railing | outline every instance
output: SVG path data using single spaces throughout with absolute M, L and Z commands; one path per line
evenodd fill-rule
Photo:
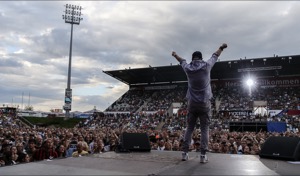
M 24 117 L 20 116 L 17 117 L 25 124 L 31 127 L 32 129 L 34 126 L 36 125 L 34 125 L 26 119 Z

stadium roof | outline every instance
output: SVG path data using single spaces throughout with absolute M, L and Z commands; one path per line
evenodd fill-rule
M 245 59 L 226 61 L 218 61 L 213 68 L 211 74 L 211 79 L 215 80 L 238 79 L 252 75 L 257 78 L 268 77 L 295 76 L 300 76 L 300 55 L 292 55 L 290 56 L 281 56 L 258 58 L 249 59 Z M 171 65 L 169 66 L 150 67 L 145 68 L 129 69 L 120 70 L 104 71 L 103 72 L 129 85 L 157 84 L 170 83 L 182 82 L 186 82 L 187 78 L 183 70 L 180 65 Z

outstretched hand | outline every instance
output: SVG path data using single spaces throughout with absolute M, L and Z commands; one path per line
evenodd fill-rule
M 176 57 L 175 56 L 177 55 L 175 51 L 173 51 L 172 54 L 172 56 Z
M 223 43 L 221 47 L 222 48 L 224 49 L 227 48 L 227 44 L 225 43 Z
M 178 54 L 174 51 L 173 50 L 172 55 L 178 62 L 182 62 L 184 59 L 177 55 Z

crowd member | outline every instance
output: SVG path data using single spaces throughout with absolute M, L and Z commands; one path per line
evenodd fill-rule
M 216 142 L 215 141 L 212 145 L 212 150 L 210 150 L 214 153 L 221 153 L 220 143 Z
M 53 138 L 53 147 L 56 149 L 60 147 L 60 142 L 62 141 L 58 138 L 60 137 L 55 136 L 51 137 Z
M 88 151 L 84 150 L 85 146 L 86 145 L 82 142 L 78 142 L 76 149 L 77 150 L 72 153 L 72 157 L 79 157 L 83 156 L 88 155 Z
M 3 166 L 5 166 L 5 160 L 4 162 L 3 157 L 0 157 L 0 167 Z
M 13 146 L 11 147 L 11 151 L 6 157 L 6 165 L 12 165 L 17 164 L 19 163 L 18 158 L 17 147 Z
M 235 138 L 230 137 L 232 138 L 229 138 L 228 142 L 229 150 L 229 154 L 237 154 L 237 145 L 234 139 Z
M 78 138 L 78 144 L 79 142 L 82 143 L 83 147 L 84 152 L 85 151 L 88 151 L 89 153 L 89 146 L 86 141 L 85 141 L 83 136 L 81 135 L 79 135 Z
M 65 140 L 66 153 L 66 157 L 71 157 L 74 151 L 76 151 L 78 142 L 78 139 L 74 137 L 70 140 Z
M 23 146 L 23 143 L 19 142 L 16 144 L 16 145 L 18 157 L 17 161 L 20 162 L 22 162 L 24 160 L 26 153 L 26 152 Z
M 31 162 L 31 157 L 27 154 L 26 153 L 24 157 L 21 162 L 22 163 L 27 163 Z
M 154 142 L 152 142 L 150 141 L 151 150 L 158 150 L 158 143 Z
M 165 150 L 165 141 L 164 140 L 160 140 L 160 142 L 158 144 L 157 150 L 158 150 L 162 151 Z
M 4 140 L 2 146 L 1 150 L 2 158 L 3 162 L 4 160 L 5 165 L 10 165 L 12 164 L 11 160 L 12 150 L 12 144 L 10 144 L 9 140 Z M 15 152 L 17 152 L 16 148 L 15 147 Z
M 34 153 L 34 158 L 33 156 L 34 161 L 38 161 L 42 160 L 47 159 L 51 160 L 58 157 L 58 155 L 53 146 L 53 142 L 52 138 L 47 138 L 49 139 L 46 139 L 42 146 Z
M 180 146 L 180 145 L 179 141 L 175 139 L 172 146 L 172 150 L 175 151 L 181 151 Z
M 175 57 L 182 67 L 188 78 L 188 89 L 186 98 L 188 99 L 188 110 L 187 129 L 185 133 L 184 140 L 182 158 L 183 162 L 184 161 L 188 160 L 188 156 L 189 146 L 191 142 L 191 136 L 194 130 L 196 123 L 197 119 L 200 118 L 201 138 L 201 149 L 200 162 L 203 163 L 209 162 L 206 153 L 208 151 L 209 131 L 209 124 L 211 117 L 211 105 L 212 91 L 210 83 L 210 72 L 223 50 L 223 49 L 227 48 L 227 44 L 223 44 L 212 56 L 209 60 L 205 62 L 202 57 L 202 53 L 198 51 L 194 52 L 192 56 L 192 62 L 189 64 L 187 64 L 186 60 L 178 56 L 174 51 L 171 55 Z
M 250 154 L 255 155 L 259 155 L 259 153 L 261 149 L 259 144 L 253 144 L 250 149 Z
M 221 142 L 221 148 L 220 149 L 221 153 L 225 153 L 228 154 L 230 153 L 229 148 L 229 142 L 228 144 L 226 140 L 225 140 Z
M 36 146 L 35 144 L 36 149 L 40 149 L 42 146 L 43 142 L 43 138 L 40 134 L 38 135 L 37 135 L 35 139 L 36 139 Z
M 251 152 L 249 146 L 246 145 L 244 148 L 243 153 L 244 154 L 248 155 L 252 153 Z
M 33 161 L 33 157 L 34 153 L 36 150 L 35 143 L 36 143 L 34 139 L 29 139 L 28 144 L 25 150 L 28 155 L 29 155 L 30 159 L 30 161 Z
M 91 154 L 102 153 L 104 152 L 104 145 L 103 141 L 104 140 L 98 139 L 94 142 L 93 148 L 89 151 L 91 151 Z
M 62 144 L 60 145 L 56 148 L 57 156 L 57 158 L 66 158 L 67 157 L 66 154 L 66 150 L 64 145 Z
M 164 150 L 167 151 L 172 151 L 172 145 L 171 141 L 167 140 L 169 141 L 166 141 Z
M 240 154 L 244 154 L 244 150 L 246 146 L 246 141 L 241 141 L 240 146 L 239 144 L 237 153 Z

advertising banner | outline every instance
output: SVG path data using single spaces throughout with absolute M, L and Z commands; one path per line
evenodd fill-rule
M 65 92 L 65 104 L 63 108 L 65 109 L 63 110 L 71 110 L 72 98 L 72 89 L 66 89 Z

